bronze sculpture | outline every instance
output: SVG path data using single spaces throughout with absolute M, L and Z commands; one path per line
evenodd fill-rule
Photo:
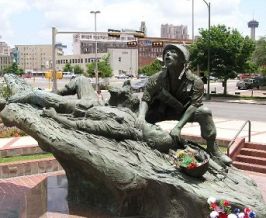
M 170 134 L 177 144 L 181 138 L 180 134 L 182 129 L 187 122 L 198 122 L 201 129 L 201 134 L 207 143 L 207 150 L 211 155 L 227 165 L 231 164 L 231 159 L 219 151 L 215 142 L 216 136 L 216 128 L 212 118 L 212 114 L 210 110 L 202 104 L 202 100 L 204 93 L 204 86 L 202 80 L 197 76 L 191 73 L 188 67 L 189 54 L 186 48 L 182 45 L 177 45 L 169 44 L 164 49 L 163 54 L 163 58 L 165 66 L 162 71 L 152 76 L 147 83 L 140 106 L 137 124 L 141 129 L 146 119 L 146 121 L 153 124 L 160 121 L 169 120 L 177 120 L 179 121 L 175 127 L 171 130 Z
M 143 133 L 135 126 L 137 115 L 133 112 L 137 104 L 137 100 L 131 97 L 127 84 L 120 90 L 112 89 L 108 107 L 100 104 L 94 91 L 83 98 L 77 100 L 68 98 L 44 91 L 32 88 L 21 79 L 13 75 L 5 75 L 6 82 L 11 91 L 12 96 L 8 99 L 4 108 L 1 112 L 1 116 L 5 125 L 15 125 L 23 130 L 36 139 L 43 150 L 52 152 L 64 169 L 68 180 L 68 198 L 87 206 L 95 206 L 107 211 L 115 216 L 139 216 L 159 218 L 164 217 L 169 218 L 174 217 L 187 218 L 194 217 L 205 218 L 210 213 L 206 201 L 209 196 L 214 196 L 231 201 L 235 205 L 241 208 L 245 206 L 251 207 L 257 214 L 258 218 L 266 216 L 266 207 L 255 184 L 238 170 L 232 167 L 228 167 L 226 172 L 213 162 L 204 176 L 200 178 L 189 177 L 177 170 L 169 160 L 169 155 L 158 151 L 159 150 L 165 152 L 173 146 L 172 137 L 155 126 L 147 124 L 142 127 Z M 166 147 L 157 146 L 163 144 L 161 136 L 166 136 Z M 128 109 L 123 102 L 133 103 Z M 154 141 L 156 135 L 159 141 Z M 249 197 L 251 192 L 253 197 Z M 120 96 L 124 97 L 117 100 Z

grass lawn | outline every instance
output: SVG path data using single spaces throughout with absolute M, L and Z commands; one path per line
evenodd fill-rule
M 50 153 L 46 153 L 44 154 L 40 154 L 26 155 L 22 156 L 8 157 L 0 158 L 0 163 L 7 163 L 21 161 L 36 160 L 46 158 L 52 157 L 54 156 Z

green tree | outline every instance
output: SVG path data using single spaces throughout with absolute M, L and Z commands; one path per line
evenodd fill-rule
M 149 76 L 150 76 L 156 73 L 161 70 L 161 63 L 160 61 L 156 59 L 157 60 L 155 60 L 150 64 L 144 66 L 138 70 L 138 74 L 143 74 Z
M 73 68 L 70 63 L 66 63 L 63 69 L 64 72 L 72 72 Z
M 253 59 L 255 63 L 259 66 L 265 66 L 266 64 L 266 37 L 262 37 L 256 42 L 256 46 L 255 50 L 253 54 Z
M 191 61 L 191 66 L 196 69 L 197 65 L 199 65 L 200 69 L 204 71 L 208 70 L 207 69 L 208 57 L 208 41 L 210 35 L 210 52 L 211 50 L 210 62 L 211 74 L 223 80 L 224 88 L 224 96 L 227 92 L 227 80 L 231 78 L 235 78 L 238 73 L 242 73 L 245 71 L 245 67 L 247 67 L 247 61 L 249 61 L 253 52 L 255 48 L 255 44 L 252 40 L 247 37 L 242 37 L 240 33 L 235 29 L 230 29 L 223 25 L 220 25 L 211 27 L 210 32 L 204 29 L 200 29 L 200 33 L 201 37 L 197 41 L 191 45 L 190 49 L 191 55 L 190 59 Z
M 108 55 L 103 57 L 97 64 L 98 68 L 99 76 L 104 78 L 107 77 L 111 77 L 112 75 L 112 69 L 109 63 L 109 59 L 110 55 L 108 53 Z M 94 73 L 95 66 L 95 62 L 88 64 L 87 67 L 87 74 L 90 76 L 94 76 L 95 72 Z
M 13 64 L 9 66 L 4 69 L 3 70 L 4 75 L 5 73 L 9 73 L 18 75 L 22 75 L 24 73 L 23 69 L 19 68 L 17 64 L 18 63 L 13 63 Z
M 262 75 L 266 77 L 266 67 L 261 67 L 260 66 L 259 71 Z
M 244 72 L 242 73 L 255 73 L 257 72 L 259 68 L 257 64 L 251 60 L 249 60 L 245 63 L 244 68 Z
M 75 65 L 73 69 L 74 69 L 74 73 L 77 74 L 83 74 L 84 72 L 84 71 L 79 65 Z

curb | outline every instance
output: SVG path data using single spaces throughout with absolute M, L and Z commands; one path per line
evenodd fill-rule
M 232 100 L 222 99 L 224 100 L 220 99 L 222 100 L 218 99 L 212 99 L 210 100 L 202 100 L 205 102 L 222 102 L 231 103 L 246 104 L 251 104 L 262 105 L 266 105 L 266 101 L 261 102 L 257 101 L 247 100 L 246 101 L 242 100 L 243 101 L 239 100 Z

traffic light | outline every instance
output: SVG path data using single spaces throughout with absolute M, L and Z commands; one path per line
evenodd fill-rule
M 137 45 L 137 41 L 129 41 L 131 42 L 127 42 L 127 46 L 130 47 L 136 47 Z
M 135 38 L 144 38 L 145 36 L 144 32 L 142 31 L 135 31 L 133 34 Z
M 152 47 L 163 47 L 163 42 L 161 41 L 156 41 L 152 42 Z
M 120 38 L 121 31 L 120 30 L 108 29 L 108 36 L 118 38 Z

